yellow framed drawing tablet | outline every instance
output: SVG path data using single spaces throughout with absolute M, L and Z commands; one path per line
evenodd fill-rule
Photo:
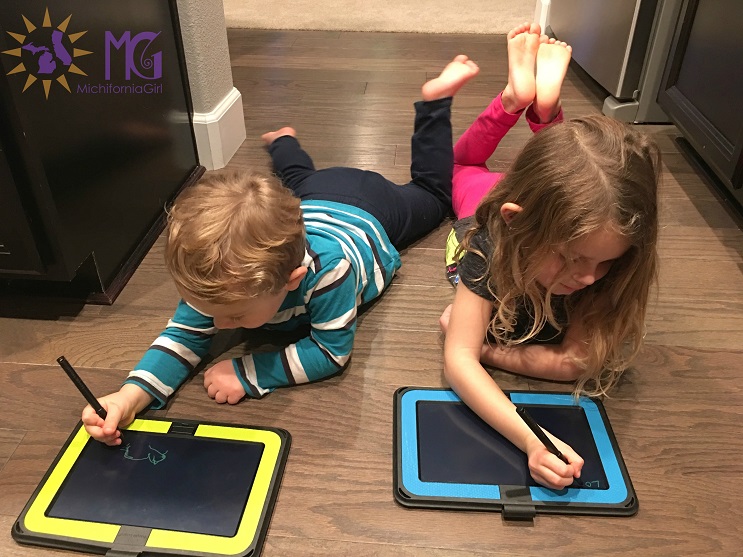
M 260 553 L 278 492 L 291 441 L 290 433 L 280 429 L 178 420 L 138 419 L 124 430 L 125 443 L 117 447 L 108 447 L 90 438 L 80 422 L 21 513 L 12 530 L 13 537 L 20 543 L 38 545 L 125 557 L 171 555 L 207 557 L 230 556 L 255 556 Z

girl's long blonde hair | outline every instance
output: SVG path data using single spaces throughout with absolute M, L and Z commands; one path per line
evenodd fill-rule
M 581 320 L 587 333 L 587 356 L 577 363 L 584 371 L 576 386 L 576 393 L 605 394 L 641 349 L 650 288 L 657 274 L 658 194 L 661 155 L 651 138 L 606 116 L 588 116 L 553 125 L 536 134 L 529 140 L 504 177 L 482 200 L 475 214 L 475 226 L 466 233 L 459 252 L 470 249 L 470 243 L 476 231 L 486 228 L 493 245 L 493 253 L 488 265 L 488 286 L 496 300 L 494 314 L 489 329 L 500 347 L 511 346 L 530 341 L 547 322 L 560 329 L 553 312 L 552 294 L 536 281 L 544 259 L 567 244 L 592 232 L 608 227 L 628 240 L 631 248 L 614 263 L 606 277 L 564 299 L 569 321 Z M 518 310 L 532 313 L 532 329 L 518 339 L 512 336 Z M 516 203 L 524 209 L 506 223 L 499 211 L 505 202 Z

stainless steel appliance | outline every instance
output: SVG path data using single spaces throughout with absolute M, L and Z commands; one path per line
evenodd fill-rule
M 572 46 L 574 60 L 609 93 L 602 112 L 621 120 L 631 122 L 667 122 L 668 118 L 657 102 L 659 87 L 679 13 L 682 0 L 551 0 L 549 11 L 547 32 Z

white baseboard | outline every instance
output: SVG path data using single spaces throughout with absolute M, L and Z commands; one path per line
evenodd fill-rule
M 225 167 L 245 139 L 246 133 L 241 93 L 234 86 L 226 97 L 209 113 L 193 113 L 193 124 L 199 160 L 200 164 L 208 170 L 215 170 Z

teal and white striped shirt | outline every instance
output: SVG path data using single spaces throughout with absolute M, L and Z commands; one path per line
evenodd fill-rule
M 276 314 L 264 325 L 263 329 L 287 331 L 309 324 L 310 335 L 276 352 L 248 354 L 232 361 L 236 372 L 249 397 L 260 397 L 278 387 L 315 381 L 339 372 L 349 360 L 353 345 L 358 307 L 378 297 L 389 284 L 401 264 L 399 255 L 379 222 L 370 214 L 353 206 L 321 200 L 309 200 L 301 203 L 305 223 L 307 246 L 302 265 L 309 270 L 297 289 L 289 292 Z M 155 407 L 161 407 L 206 355 L 216 332 L 212 318 L 181 301 L 163 333 L 157 338 L 125 381 L 136 384 L 156 398 Z

